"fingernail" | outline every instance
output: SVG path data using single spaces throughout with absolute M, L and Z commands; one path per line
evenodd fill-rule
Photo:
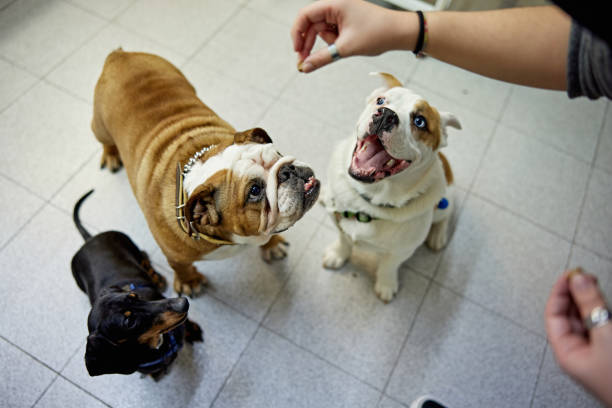
M 568 275 L 568 280 L 570 280 L 575 276 L 579 274 L 582 274 L 583 272 L 582 268 L 578 267 L 576 268 L 571 270 Z
M 594 284 L 593 280 L 589 277 L 583 274 L 575 274 L 571 279 L 571 283 L 575 290 L 583 290 L 591 288 Z
M 308 62 L 303 62 L 301 66 L 301 72 L 307 72 L 305 73 L 312 71 L 312 70 L 314 67 L 314 65 L 312 63 Z

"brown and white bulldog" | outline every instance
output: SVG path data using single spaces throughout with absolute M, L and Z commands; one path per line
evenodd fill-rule
M 238 132 L 197 98 L 195 90 L 179 70 L 167 61 L 155 55 L 117 50 L 108 56 L 95 90 L 92 130 L 103 146 L 102 167 L 108 166 L 112 172 L 124 165 L 134 193 L 155 239 L 175 272 L 174 290 L 190 295 L 197 294 L 207 279 L 192 266 L 195 261 L 206 259 L 219 259 L 233 255 L 249 244 L 260 245 L 265 261 L 286 256 L 283 246 L 285 242 L 278 233 L 290 227 L 308 211 L 317 199 L 320 185 L 309 166 L 277 152 L 266 132 L 259 128 Z
M 452 183 L 452 173 L 446 158 L 438 151 L 447 144 L 446 126 L 461 129 L 458 119 L 450 113 L 437 111 L 424 98 L 405 88 L 390 74 L 376 72 L 386 80 L 386 86 L 375 90 L 366 100 L 366 106 L 357 123 L 355 134 L 338 145 L 330 161 L 328 181 L 321 201 L 331 215 L 339 231 L 339 239 L 326 249 L 323 261 L 325 267 L 335 269 L 342 267 L 349 258 L 353 247 L 376 252 L 380 257 L 376 272 L 375 293 L 385 302 L 390 301 L 398 290 L 397 268 L 425 241 L 434 251 L 443 248 L 447 241 L 447 228 L 453 204 L 446 187 Z

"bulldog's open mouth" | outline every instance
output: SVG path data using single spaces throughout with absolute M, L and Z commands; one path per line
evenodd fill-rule
M 352 177 L 360 181 L 368 183 L 372 183 L 393 175 L 397 174 L 410 166 L 411 160 L 398 159 L 391 156 L 385 149 L 377 134 L 372 134 L 357 142 L 352 157 L 349 173 Z

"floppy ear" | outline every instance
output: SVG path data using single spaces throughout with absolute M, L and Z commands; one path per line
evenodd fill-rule
M 384 81 L 387 89 L 389 89 L 395 87 L 403 87 L 403 84 L 396 78 L 391 74 L 383 72 L 370 72 L 370 75 L 377 75 L 381 77 Z
M 185 215 L 188 223 L 193 222 L 194 227 L 214 226 L 219 224 L 220 220 L 220 215 L 216 208 L 214 196 L 215 190 L 213 186 L 205 184 L 198 187 L 190 196 L 185 206 Z
M 266 131 L 260 128 L 254 128 L 241 132 L 237 132 L 234 136 L 234 143 L 236 144 L 255 143 L 264 144 L 273 143 Z
M 442 127 L 444 128 L 448 126 L 458 129 L 462 129 L 462 127 L 457 117 L 453 114 L 449 112 L 445 112 L 441 111 L 440 113 L 439 111 Z
M 90 376 L 95 376 L 114 373 L 121 374 L 130 374 L 136 371 L 136 367 L 126 366 L 127 362 L 127 356 L 120 352 L 117 346 L 113 344 L 103 336 L 96 333 L 88 335 L 85 356 L 85 361 L 86 367 Z

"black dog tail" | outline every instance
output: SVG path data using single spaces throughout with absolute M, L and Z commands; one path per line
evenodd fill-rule
M 91 235 L 83 226 L 79 218 L 79 211 L 80 207 L 87 197 L 95 191 L 92 189 L 80 198 L 75 205 L 73 212 L 73 220 L 78 230 L 86 242 L 90 237 L 91 239 Z

